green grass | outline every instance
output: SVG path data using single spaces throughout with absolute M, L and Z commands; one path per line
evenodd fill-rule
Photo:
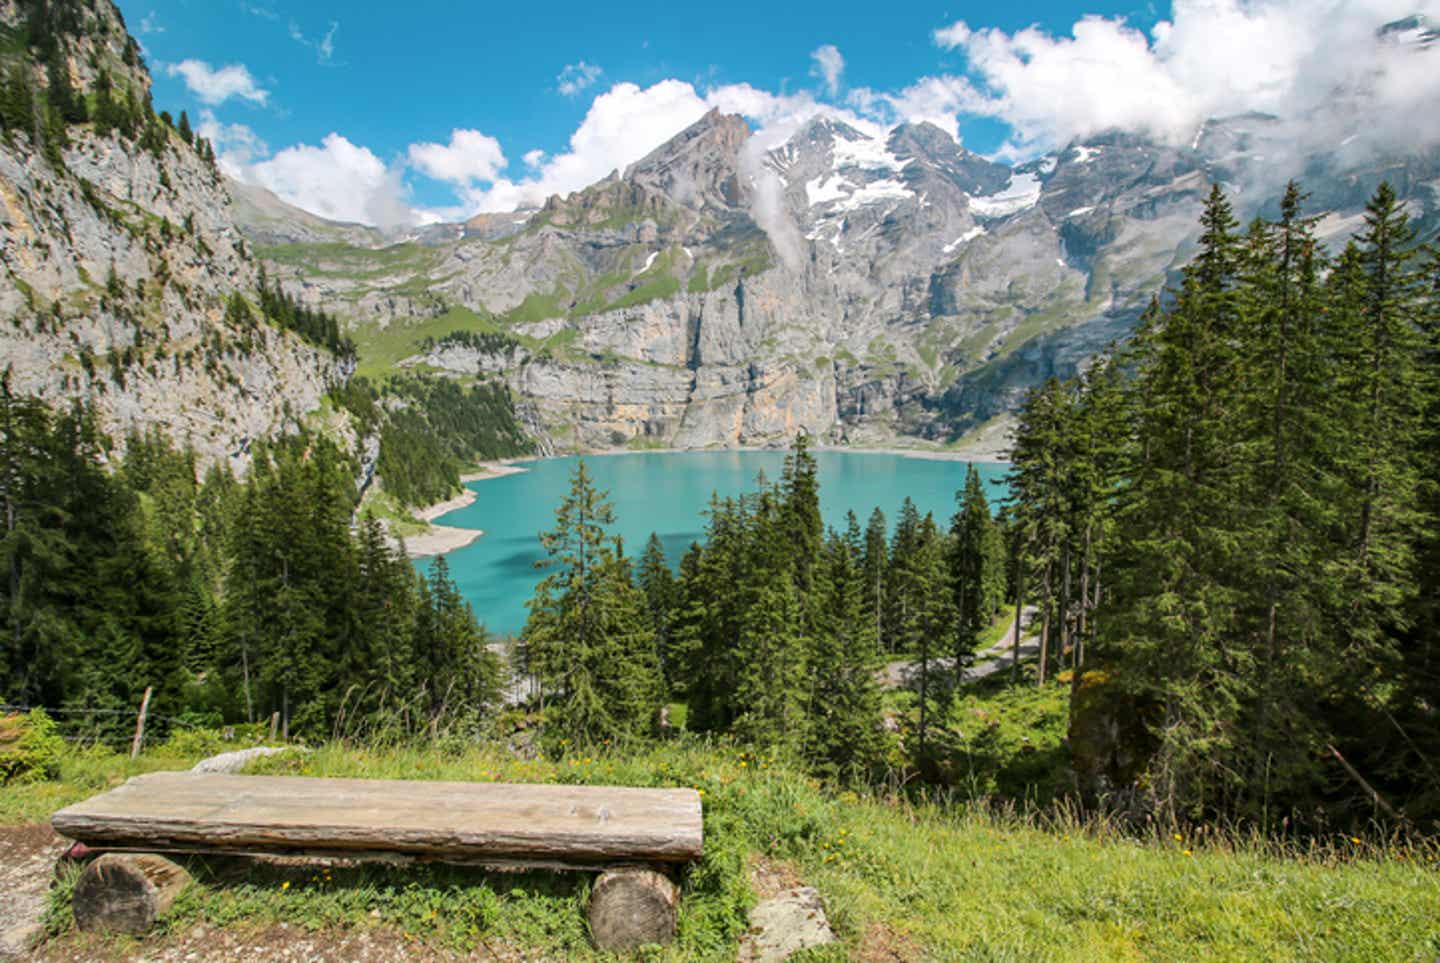
M 437 316 L 406 321 L 398 319 L 383 328 L 367 325 L 352 332 L 360 359 L 356 373 L 378 381 L 392 373 L 398 362 L 417 353 L 423 340 L 428 337 L 437 340 L 456 331 L 467 331 L 497 333 L 504 329 L 496 322 L 466 308 L 456 306 Z
M 500 319 L 502 324 L 507 327 L 519 324 L 529 323 L 547 319 L 564 317 L 566 312 L 561 306 L 561 294 L 554 292 L 544 294 L 536 293 L 528 294 L 521 304 L 504 313 Z
M 558 760 L 518 760 L 496 745 L 370 749 L 327 745 L 310 754 L 262 759 L 256 771 L 323 776 L 694 787 L 704 792 L 706 856 L 686 873 L 678 942 L 654 959 L 731 960 L 752 900 L 746 866 L 758 858 L 782 865 L 821 892 L 843 945 L 830 959 L 864 956 L 883 943 L 907 958 L 946 960 L 1191 960 L 1431 960 L 1440 950 L 1440 877 L 1435 846 L 1374 845 L 1337 840 L 1294 851 L 1218 832 L 1175 839 L 1167 834 L 1131 834 L 1109 823 L 1057 814 L 1027 817 L 978 804 L 909 801 L 882 791 L 860 794 L 829 789 L 787 766 L 727 744 L 686 737 L 662 745 L 583 752 Z M 136 946 L 153 945 L 194 925 L 248 927 L 280 922 L 307 929 L 383 929 L 456 951 L 508 945 L 545 958 L 590 959 L 582 912 L 588 879 L 579 875 L 536 873 L 502 876 L 448 868 L 334 869 L 204 866 L 161 930 Z M 181 768 L 193 759 L 164 754 L 163 749 L 136 762 L 95 754 L 67 762 L 62 783 L 0 788 L 0 819 L 26 822 L 147 768 Z M 964 709 L 996 714 L 1007 739 L 1050 694 L 1004 689 Z M 65 930 L 52 951 L 83 948 L 93 939 Z M 62 904 L 50 918 L 65 921 Z
M 405 272 L 421 273 L 438 264 L 443 258 L 443 252 L 412 242 L 405 242 L 378 249 L 360 247 L 340 242 L 295 243 L 257 247 L 256 252 L 261 258 L 283 264 L 303 267 L 312 275 L 364 281 L 379 279 Z
M 668 450 L 668 444 L 660 440 L 646 437 L 641 434 L 627 439 L 626 448 L 632 451 L 657 451 Z
M 385 520 L 391 533 L 403 539 L 426 532 L 431 526 L 417 518 L 397 502 L 394 497 L 386 492 L 373 487 L 366 492 L 359 509 L 362 514 L 368 513 Z

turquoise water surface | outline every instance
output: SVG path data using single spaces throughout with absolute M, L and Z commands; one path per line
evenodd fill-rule
M 527 615 L 525 604 L 543 573 L 534 564 L 545 557 L 536 533 L 553 527 L 555 507 L 568 492 L 576 457 L 527 461 L 521 473 L 469 483 L 477 502 L 436 519 L 438 524 L 482 529 L 486 535 L 447 556 L 454 580 L 488 630 L 499 635 L 520 633 Z M 652 531 L 660 534 L 673 568 L 690 542 L 701 539 L 706 519 L 701 515 L 714 491 L 725 497 L 753 490 L 758 472 L 778 481 L 786 454 L 781 451 L 725 451 L 609 455 L 585 459 L 598 488 L 608 491 L 616 513 L 615 533 L 624 537 L 627 554 L 639 555 Z M 963 486 L 966 462 L 882 454 L 823 451 L 816 453 L 825 523 L 843 529 L 847 510 L 855 511 L 863 528 L 873 508 L 881 507 L 892 527 L 904 497 L 912 497 L 921 513 L 932 512 L 943 528 L 955 510 L 955 492 Z M 1005 464 L 977 463 L 992 503 L 1003 496 Z M 426 569 L 430 560 L 417 560 Z

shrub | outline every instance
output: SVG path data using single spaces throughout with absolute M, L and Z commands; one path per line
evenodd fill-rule
M 9 714 L 0 716 L 0 784 L 52 780 L 59 777 L 61 759 L 65 752 L 65 744 L 55 724 L 43 710 L 35 709 L 26 714 Z

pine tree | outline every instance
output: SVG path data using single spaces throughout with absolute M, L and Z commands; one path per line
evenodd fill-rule
M 188 145 L 193 144 L 194 136 L 187 113 L 182 109 L 177 126 L 178 133 L 183 141 Z
M 918 509 L 907 495 L 902 503 L 889 549 L 884 588 L 885 608 L 881 621 L 886 634 L 881 642 L 889 652 L 906 651 L 907 627 L 912 624 L 910 609 L 915 595 L 905 582 L 915 565 L 914 556 L 919 547 L 921 520 Z
M 657 647 L 667 691 L 673 693 L 679 690 L 683 682 L 683 668 L 673 639 L 672 624 L 679 601 L 679 586 L 667 560 L 663 544 L 656 533 L 652 532 L 640 559 L 637 571 L 637 582 L 646 599 L 646 605 L 657 640 Z
M 929 760 L 929 731 L 939 693 L 932 677 L 931 660 L 937 656 L 942 644 L 953 637 L 953 613 L 948 585 L 944 540 L 931 515 L 927 514 L 917 527 L 915 544 L 912 550 L 901 555 L 903 567 L 897 570 L 897 589 L 903 600 L 899 628 L 904 650 L 918 654 L 919 668 L 917 692 L 918 714 L 916 758 L 925 766 Z
M 887 608 L 886 593 L 886 573 L 889 567 L 888 533 L 885 514 L 878 507 L 873 510 L 865 529 L 862 568 L 864 584 L 863 613 L 868 623 L 872 625 L 877 644 L 883 644 L 889 635 L 884 619 Z
M 97 74 L 94 87 L 95 103 L 93 120 L 96 133 L 103 137 L 121 126 L 122 121 L 121 112 L 114 99 L 111 79 L 106 71 L 102 70 Z
M 84 99 L 75 91 L 71 82 L 69 68 L 60 49 L 57 45 L 47 61 L 47 82 L 46 95 L 50 105 L 67 124 L 83 123 L 87 119 Z
M 0 121 L 6 131 L 20 131 L 30 135 L 35 126 L 34 107 L 34 95 L 27 72 L 22 65 L 16 64 L 10 68 L 4 85 L 3 96 L 0 100 Z
M 812 686 L 807 709 L 808 757 L 819 770 L 842 779 L 860 779 L 872 771 L 882 756 L 880 692 L 872 669 L 878 653 L 873 623 L 865 617 L 863 604 L 866 588 L 860 563 L 861 539 L 857 518 L 850 512 L 845 537 L 833 534 L 827 539 L 821 560 L 827 592 L 822 611 L 825 615 L 813 641 L 808 671 Z
M 530 666 L 538 675 L 548 703 L 548 721 L 553 733 L 577 743 L 638 737 L 646 733 L 658 707 L 661 686 L 654 630 L 646 611 L 644 595 L 633 586 L 628 563 L 622 558 L 617 540 L 605 530 L 614 522 L 612 505 L 595 489 L 582 459 L 572 475 L 571 491 L 556 510 L 556 528 L 541 535 L 551 571 L 538 584 L 522 639 Z
M 982 633 L 988 628 L 1001 601 L 997 589 L 1002 584 L 1003 549 L 978 473 L 973 465 L 968 465 L 964 490 L 956 493 L 958 509 L 952 519 L 947 552 L 949 594 L 955 617 L 953 653 L 956 686 L 962 681 L 964 670 L 971 658 Z

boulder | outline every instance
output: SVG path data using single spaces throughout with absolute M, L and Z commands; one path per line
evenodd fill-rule
M 756 905 L 749 914 L 750 929 L 742 939 L 738 959 L 742 963 L 777 963 L 802 950 L 835 942 L 836 937 L 828 922 L 819 892 L 815 888 L 802 886 L 791 889 Z

